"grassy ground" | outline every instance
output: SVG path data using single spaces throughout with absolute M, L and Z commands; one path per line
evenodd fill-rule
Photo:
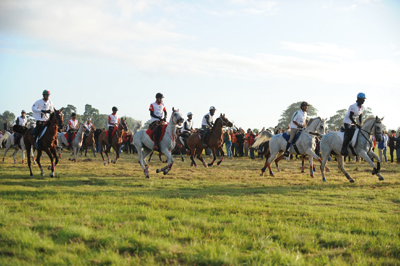
M 220 165 L 207 169 L 190 167 L 189 161 L 181 162 L 178 157 L 169 175 L 156 174 L 155 170 L 162 165 L 154 156 L 150 163 L 151 179 L 146 181 L 137 160 L 137 156 L 123 155 L 116 165 L 103 166 L 99 157 L 80 158 L 76 164 L 63 159 L 56 170 L 56 178 L 50 178 L 48 169 L 45 177 L 40 177 L 38 167 L 34 166 L 35 178 L 30 179 L 27 165 L 12 164 L 12 157 L 7 157 L 5 163 L 0 163 L 0 265 L 57 265 L 61 264 L 80 265 L 129 265 L 133 264 L 214 265 L 400 265 L 400 164 L 383 164 L 381 172 L 386 181 L 380 181 L 371 174 L 372 169 L 364 163 L 349 163 L 345 166 L 356 182 L 351 185 L 337 169 L 335 163 L 330 163 L 331 172 L 327 174 L 328 183 L 321 183 L 321 175 L 318 170 L 313 180 L 307 173 L 300 174 L 300 161 L 281 161 L 281 172 L 275 172 L 276 177 L 259 177 L 263 161 L 243 158 L 226 160 Z

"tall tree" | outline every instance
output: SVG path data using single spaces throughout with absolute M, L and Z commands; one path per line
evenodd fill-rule
M 13 113 L 7 110 L 8 111 L 4 111 L 3 114 L 0 114 L 0 125 L 2 130 L 5 122 L 7 122 L 8 128 L 10 125 L 11 124 L 15 124 L 14 121 L 16 117 Z
M 87 118 L 89 118 L 89 116 L 92 120 L 92 125 L 93 123 L 96 127 L 97 120 L 99 119 L 99 110 L 93 107 L 89 104 L 86 104 L 85 106 L 85 110 L 83 116 L 82 114 L 82 118 L 83 122 L 86 122 Z
M 70 104 L 68 104 L 66 108 L 65 106 L 63 111 L 64 117 L 64 124 L 67 125 L 68 125 L 68 121 L 71 119 L 71 115 L 72 113 L 76 113 L 77 112 L 77 108 L 74 106 Z M 79 120 L 78 114 L 77 117 Z
M 329 131 L 333 131 L 335 127 L 336 127 L 338 131 L 343 124 L 343 120 L 345 115 L 347 111 L 346 109 L 342 109 L 337 111 L 336 110 L 336 114 L 330 117 L 327 122 Z
M 282 129 L 286 129 L 289 125 L 291 121 L 293 115 L 296 111 L 300 109 L 300 104 L 301 106 L 302 101 L 298 101 L 300 102 L 293 103 L 290 105 L 282 112 L 281 117 L 278 122 L 278 127 L 281 127 Z M 307 111 L 307 115 L 308 117 L 317 116 L 317 112 L 318 110 L 312 106 L 309 106 L 308 110 Z
M 147 120 L 149 121 L 146 121 L 142 128 L 144 129 L 148 129 L 149 125 L 151 124 L 151 120 Z

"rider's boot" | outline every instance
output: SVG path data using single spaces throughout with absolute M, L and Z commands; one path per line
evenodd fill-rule
M 205 130 L 202 135 L 202 145 L 203 147 L 207 147 L 206 140 L 207 133 Z
M 286 157 L 288 157 L 290 155 L 290 151 L 291 143 L 287 142 L 286 148 L 284 154 L 282 154 Z
M 344 156 L 348 156 L 348 147 L 350 140 L 349 136 L 347 134 L 344 138 L 341 151 L 341 155 Z

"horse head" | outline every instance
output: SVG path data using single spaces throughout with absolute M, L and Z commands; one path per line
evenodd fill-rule
M 233 123 L 229 121 L 229 119 L 224 116 L 226 115 L 221 113 L 220 116 L 221 122 L 222 120 L 222 125 L 225 126 L 232 127 L 233 125 Z
M 325 134 L 326 130 L 326 123 L 327 119 L 321 119 L 317 127 L 317 129 L 316 129 L 318 134 L 322 136 Z
M 176 125 L 178 124 L 181 125 L 184 121 L 184 119 L 179 111 L 179 109 L 175 110 L 174 107 L 172 109 L 173 113 L 171 117 L 172 123 Z
M 126 118 L 124 119 L 125 118 L 121 118 L 120 124 L 122 128 L 126 131 L 128 131 L 126 120 Z
M 375 118 L 374 129 L 374 133 L 373 133 L 375 137 L 377 142 L 381 142 L 383 138 L 382 137 L 382 130 L 383 126 L 382 125 L 382 120 L 385 118 L 383 117 L 380 119 L 377 115 Z
M 50 116 L 53 116 L 53 118 L 52 118 L 56 124 L 57 124 L 59 128 L 62 128 L 63 126 L 63 108 L 59 109 L 61 110 L 56 110 L 54 107 L 54 113 Z

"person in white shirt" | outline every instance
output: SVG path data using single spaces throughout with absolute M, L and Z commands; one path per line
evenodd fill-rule
M 202 145 L 205 147 L 207 147 L 206 138 L 208 134 L 212 128 L 214 124 L 213 119 L 213 117 L 216 111 L 216 108 L 213 106 L 211 106 L 208 113 L 207 114 L 203 116 L 202 123 L 203 134 L 202 135 Z
M 113 108 L 112 106 L 112 115 L 111 113 L 108 117 L 108 125 L 107 123 L 108 131 L 108 141 L 109 143 L 108 148 L 108 152 L 111 148 L 112 140 L 112 133 L 115 127 L 118 127 L 119 122 L 119 118 L 117 114 L 118 108 L 114 106 Z
M 33 116 L 36 121 L 36 125 L 35 129 L 31 132 L 31 136 L 32 134 L 34 138 L 40 136 L 41 132 L 42 132 L 44 123 L 50 118 L 50 112 L 54 112 L 54 108 L 53 104 L 51 100 L 49 100 L 50 93 L 48 90 L 44 90 L 42 94 L 43 98 L 35 102 L 32 107 Z M 37 148 L 38 140 L 37 138 L 34 147 Z
M 348 155 L 348 146 L 350 141 L 353 136 L 354 130 L 355 130 L 354 126 L 361 128 L 362 119 L 362 115 L 364 111 L 364 107 L 363 104 L 365 101 L 366 97 L 364 93 L 358 93 L 356 103 L 352 104 L 349 108 L 343 120 L 345 130 L 345 134 L 343 142 L 341 151 L 341 155 L 346 156 Z M 357 124 L 356 120 L 358 117 L 359 123 Z
M 19 116 L 16 120 L 16 125 L 18 125 L 22 127 L 26 127 L 27 121 L 26 115 L 26 111 L 24 110 L 21 111 L 21 116 Z
M 306 126 L 307 114 L 308 106 L 310 105 L 306 102 L 304 100 L 301 104 L 300 109 L 293 114 L 290 125 L 290 137 L 288 142 L 287 143 L 286 149 L 284 153 L 284 156 L 288 157 L 290 153 L 290 149 L 294 138 L 298 131 L 304 127 Z
M 181 132 L 181 137 L 183 138 L 186 149 L 187 147 L 186 141 L 189 136 L 194 132 L 193 126 L 193 122 L 192 117 L 193 119 L 193 115 L 190 111 L 187 115 L 188 119 L 184 122 Z
M 72 113 L 71 116 L 71 118 L 68 123 L 68 127 L 67 132 L 68 134 L 68 138 L 67 142 L 69 147 L 71 143 L 71 139 L 73 135 L 73 133 L 78 131 L 79 127 L 79 123 L 77 119 L 76 118 L 76 113 Z
M 153 131 L 154 139 L 154 149 L 156 150 L 160 150 L 159 143 L 158 143 L 160 135 L 162 131 L 162 127 L 159 125 L 161 125 L 165 122 L 166 122 L 167 117 L 167 113 L 165 105 L 163 102 L 163 98 L 164 98 L 163 94 L 159 93 L 157 93 L 155 97 L 156 101 L 150 105 L 149 109 L 151 118 L 151 124 L 149 125 L 149 129 Z

